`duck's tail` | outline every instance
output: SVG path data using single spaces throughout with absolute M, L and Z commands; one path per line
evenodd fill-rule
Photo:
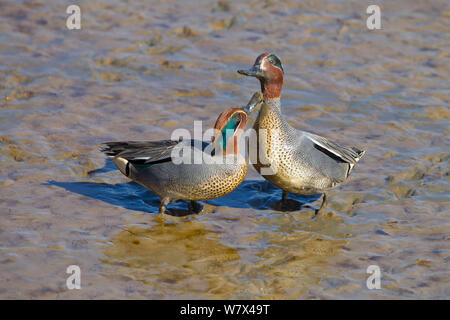
M 353 151 L 357 154 L 357 157 L 353 158 L 355 159 L 355 162 L 357 162 L 362 158 L 366 151 L 367 150 L 361 150 L 357 148 L 353 147 L 351 147 Z
M 117 148 L 118 144 L 120 144 L 121 143 L 108 142 L 110 143 L 105 143 L 100 146 L 100 151 L 106 154 L 114 163 L 120 171 L 123 174 L 128 177 L 129 177 L 130 171 L 130 162 L 126 159 L 119 156 L 118 156 L 121 151 L 123 151 L 123 149 Z

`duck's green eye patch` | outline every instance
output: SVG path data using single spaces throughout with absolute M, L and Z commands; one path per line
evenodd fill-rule
M 280 59 L 274 54 L 272 54 L 267 58 L 269 62 L 273 64 L 275 66 L 281 69 L 284 75 L 284 70 L 281 63 Z
M 240 116 L 239 114 L 235 114 L 228 122 L 224 128 L 222 130 L 222 147 L 225 151 L 226 149 L 226 145 L 229 138 L 233 135 L 240 123 Z

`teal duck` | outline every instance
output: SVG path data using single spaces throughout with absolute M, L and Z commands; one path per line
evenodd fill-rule
M 266 179 L 283 190 L 282 197 L 282 202 L 286 202 L 289 192 L 299 194 L 323 194 L 323 200 L 320 208 L 316 213 L 324 213 L 327 203 L 327 192 L 345 181 L 356 164 L 366 152 L 355 147 L 349 147 L 331 141 L 318 135 L 295 129 L 288 123 L 282 114 L 280 98 L 283 85 L 284 71 L 280 60 L 275 54 L 265 53 L 258 56 L 253 66 L 248 70 L 238 70 L 238 73 L 248 76 L 256 77 L 260 82 L 263 99 L 257 116 L 253 126 L 257 133 L 258 141 L 258 147 L 263 149 L 262 155 L 266 158 L 259 157 L 253 166 Z M 255 110 L 256 103 L 245 109 L 248 114 Z M 260 132 L 265 132 L 263 136 Z
M 111 158 L 122 174 L 157 194 L 161 200 L 159 212 L 164 213 L 168 204 L 176 200 L 189 200 L 190 209 L 197 205 L 195 201 L 209 200 L 223 196 L 231 192 L 239 186 L 246 176 L 247 170 L 246 159 L 239 153 L 239 140 L 247 120 L 247 113 L 241 108 L 230 108 L 220 114 L 215 124 L 215 134 L 211 143 L 189 139 L 178 141 L 169 140 L 153 141 L 136 141 L 108 142 L 103 144 L 101 151 Z M 200 155 L 201 163 L 193 161 L 174 161 L 173 156 L 179 153 L 182 157 L 187 154 L 193 158 Z M 251 108 L 255 100 L 251 100 L 246 108 Z

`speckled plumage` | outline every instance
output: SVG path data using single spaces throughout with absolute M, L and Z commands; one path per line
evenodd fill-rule
M 279 99 L 273 99 L 262 104 L 259 114 L 254 124 L 255 131 L 266 130 L 267 136 L 258 135 L 258 139 L 264 139 L 257 145 L 263 149 L 266 159 L 260 160 L 254 166 L 257 171 L 261 173 L 261 168 L 269 166 L 263 164 L 270 163 L 276 174 L 262 175 L 268 180 L 288 192 L 303 194 L 313 194 L 322 193 L 336 186 L 345 181 L 353 166 L 362 154 L 360 150 L 354 150 L 356 157 L 353 163 L 346 161 L 317 144 L 313 139 L 314 135 L 292 128 L 282 116 L 279 106 Z M 352 154 L 350 150 L 346 147 L 333 144 L 342 153 Z
M 218 152 L 217 143 L 213 149 L 210 144 L 201 141 L 191 140 L 173 141 L 167 140 L 144 142 L 134 141 L 105 143 L 101 151 L 110 157 L 122 173 L 134 181 L 156 193 L 161 199 L 160 213 L 164 213 L 167 204 L 175 200 L 187 200 L 194 201 L 214 199 L 225 195 L 236 189 L 246 177 L 247 167 L 245 159 L 239 152 L 235 143 L 230 143 L 233 150 L 224 150 L 223 154 Z M 233 138 L 237 141 L 246 123 L 246 113 L 239 108 L 225 110 L 219 117 L 216 123 L 216 128 L 219 133 L 231 118 L 237 116 L 237 126 L 229 141 Z M 191 152 L 191 163 L 174 163 L 172 156 L 176 154 L 186 154 L 187 150 Z M 194 162 L 196 157 L 202 159 L 201 163 Z
M 259 172 L 268 180 L 283 190 L 283 200 L 285 200 L 288 192 L 303 194 L 311 194 L 324 193 L 324 200 L 319 211 L 323 209 L 326 204 L 326 192 L 342 183 L 346 180 L 355 164 L 359 161 L 365 151 L 335 143 L 321 136 L 295 129 L 286 121 L 282 114 L 280 98 L 282 89 L 284 72 L 280 59 L 273 54 L 266 53 L 259 56 L 250 70 L 240 70 L 237 72 L 260 79 L 263 101 L 253 127 L 257 131 L 258 143 L 258 155 L 263 154 L 264 158 L 258 156 L 258 160 L 254 167 Z M 251 109 L 247 111 L 251 114 Z

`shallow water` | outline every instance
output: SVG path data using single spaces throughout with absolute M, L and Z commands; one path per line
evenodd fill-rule
M 249 298 L 279 299 L 354 298 L 450 298 L 449 138 L 450 8 L 447 1 L 375 1 L 382 9 L 382 30 L 369 31 L 366 27 L 366 3 L 345 1 L 252 1 L 247 3 L 216 1 L 79 1 L 82 12 L 82 29 L 70 31 L 65 26 L 66 4 L 54 0 L 22 1 L 2 0 L 0 10 L 0 298 Z M 126 180 L 97 149 L 103 141 L 165 139 L 177 128 L 193 129 L 193 120 L 203 120 L 209 127 L 226 107 L 244 105 L 259 86 L 256 80 L 239 76 L 235 70 L 250 66 L 259 53 L 270 50 L 280 55 L 286 74 L 282 100 L 284 113 L 292 125 L 346 144 L 367 148 L 367 153 L 355 168 L 348 182 L 331 193 L 327 217 L 311 219 L 321 200 L 290 195 L 296 205 L 292 211 L 281 211 L 278 201 L 282 192 L 260 178 L 252 169 L 243 185 L 226 197 L 205 202 L 202 213 L 162 220 L 157 213 L 158 199 L 153 193 Z M 66 267 L 80 265 L 82 290 L 66 289 Z M 368 265 L 378 265 L 381 270 L 381 290 L 369 290 L 366 285 Z M 175 203 L 171 209 L 182 213 L 187 203 Z

